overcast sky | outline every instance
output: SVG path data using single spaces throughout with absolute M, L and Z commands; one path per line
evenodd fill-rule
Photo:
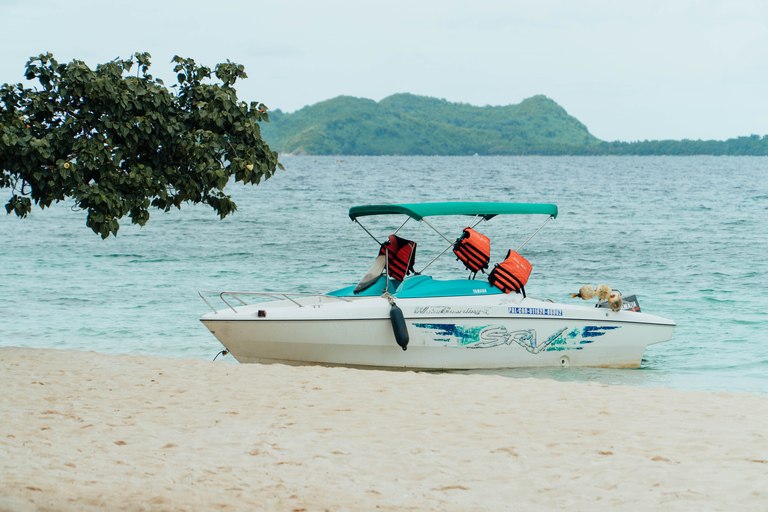
M 481 106 L 514 104 L 539 93 L 550 97 L 587 126 L 591 133 L 603 140 L 722 139 L 751 134 L 768 135 L 768 0 L 579 0 L 409 1 L 273 0 L 269 2 L 180 0 L 113 2 L 102 0 L 0 0 L 0 83 L 23 81 L 24 65 L 30 56 L 50 51 L 60 61 L 83 60 L 91 66 L 143 50 L 152 53 L 152 74 L 172 81 L 170 59 L 177 54 L 209 66 L 228 60 L 245 65 L 249 79 L 237 86 L 239 98 L 289 112 L 342 94 L 379 100 L 395 93 L 406 92 Z

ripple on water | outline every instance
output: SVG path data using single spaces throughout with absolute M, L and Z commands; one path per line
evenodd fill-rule
M 639 297 L 643 311 L 675 319 L 677 326 L 672 342 L 649 346 L 640 370 L 570 369 L 518 369 L 499 372 L 510 377 L 532 376 L 562 380 L 768 394 L 767 294 L 766 287 L 768 224 L 764 220 L 768 202 L 768 158 L 524 157 L 344 157 L 280 157 L 288 170 L 254 188 L 232 183 L 227 188 L 239 210 L 222 221 L 207 207 L 186 205 L 180 212 L 154 213 L 143 229 L 125 222 L 116 238 L 101 240 L 85 226 L 85 212 L 73 212 L 66 203 L 33 213 L 23 221 L 8 217 L 0 219 L 0 279 L 4 295 L 0 305 L 0 345 L 35 346 L 211 359 L 221 347 L 197 319 L 209 310 L 196 294 L 198 289 L 327 291 L 356 282 L 375 256 L 376 244 L 350 221 L 346 210 L 356 204 L 470 200 L 487 201 L 555 202 L 561 213 L 522 249 L 535 267 L 527 288 L 532 295 L 564 301 L 582 285 L 605 283 Z M 540 219 L 498 217 L 481 228 L 492 239 L 492 262 L 498 262 L 541 224 Z M 416 262 L 425 264 L 445 246 L 420 242 Z M 460 277 L 466 276 L 451 257 L 439 260 L 432 268 Z M 399 227 L 392 219 L 370 219 L 378 234 Z M 441 224 L 452 237 L 464 226 Z M 403 228 L 415 237 L 416 223 Z

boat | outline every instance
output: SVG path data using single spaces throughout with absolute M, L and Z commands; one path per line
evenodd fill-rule
M 379 248 L 372 266 L 359 283 L 321 294 L 282 292 L 198 292 L 212 310 L 200 320 L 239 363 L 311 364 L 392 369 L 451 370 L 578 366 L 622 368 L 639 368 L 646 346 L 671 339 L 676 322 L 641 311 L 637 297 L 603 286 L 612 293 L 589 303 L 582 299 L 560 302 L 530 296 L 525 288 L 532 266 L 519 252 L 548 222 L 556 218 L 559 211 L 554 203 L 436 202 L 355 206 L 349 210 L 349 217 L 374 239 Z M 512 215 L 542 215 L 546 220 L 515 251 L 509 250 L 506 259 L 490 268 L 488 238 L 480 233 L 484 224 L 497 217 Z M 430 228 L 447 247 L 418 272 L 414 266 L 417 243 L 400 237 L 402 227 L 410 222 Z M 424 272 L 450 248 L 469 273 L 466 279 L 438 279 Z M 394 234 L 379 239 L 361 223 L 369 217 L 398 215 L 405 219 Z M 440 216 L 457 216 L 465 227 L 457 240 L 435 229 L 433 217 Z M 216 309 L 207 298 L 215 294 L 222 302 Z M 472 251 L 481 255 L 473 262 Z

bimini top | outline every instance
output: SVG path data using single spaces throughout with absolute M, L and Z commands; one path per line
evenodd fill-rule
M 435 202 L 433 203 L 423 203 L 355 206 L 349 209 L 349 216 L 354 221 L 358 217 L 374 215 L 399 214 L 407 215 L 417 221 L 421 221 L 423 217 L 432 216 L 459 215 L 482 216 L 486 221 L 497 215 L 508 214 L 544 214 L 557 218 L 558 208 L 555 204 L 535 203 L 507 203 L 485 202 Z

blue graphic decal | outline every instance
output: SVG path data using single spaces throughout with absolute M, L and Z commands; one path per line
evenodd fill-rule
M 581 350 L 583 347 L 576 347 L 569 345 L 567 340 L 563 335 L 568 328 L 566 327 L 557 331 L 547 339 L 547 340 L 542 347 L 547 347 L 545 351 Z M 578 331 L 574 330 L 566 335 L 570 339 L 578 335 Z
M 583 328 L 582 338 L 592 338 L 602 336 L 606 334 L 606 331 L 608 331 L 620 328 L 620 326 L 587 326 Z
M 445 336 L 455 338 L 460 346 L 466 346 L 479 341 L 480 331 L 489 326 L 469 327 L 465 327 L 454 324 L 436 324 L 414 323 L 413 326 L 434 330 L 436 336 Z M 449 342 L 450 338 L 441 339 L 435 338 L 436 341 Z
M 615 329 L 619 330 L 620 326 L 587 326 L 583 328 L 572 328 L 564 327 L 554 332 L 542 342 L 538 342 L 536 329 L 528 329 L 510 331 L 503 325 L 488 325 L 471 327 L 447 323 L 413 323 L 414 327 L 430 331 L 432 339 L 447 346 L 456 346 L 461 348 L 476 349 L 491 348 L 515 343 L 534 355 L 544 351 L 584 350 L 582 345 L 594 343 L 600 337 Z
M 460 347 L 472 349 L 490 348 L 502 345 L 510 345 L 514 342 L 519 344 L 527 350 L 536 353 L 544 347 L 537 347 L 535 330 L 529 329 L 509 332 L 505 326 L 489 326 L 467 327 L 454 324 L 438 324 L 414 323 L 413 326 L 434 331 L 434 340 L 448 345 L 454 343 Z M 443 339 L 437 336 L 446 336 Z

